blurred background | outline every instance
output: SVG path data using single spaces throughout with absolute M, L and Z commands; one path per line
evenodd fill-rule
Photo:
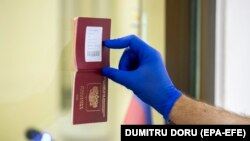
M 108 18 L 112 19 L 111 38 L 116 38 L 132 34 L 136 35 L 161 52 L 170 75 L 176 87 L 192 97 L 240 114 L 250 115 L 250 96 L 248 88 L 250 84 L 250 66 L 249 62 L 250 44 L 250 1 L 246 0 L 149 0 L 21 0 L 0 0 L 0 69 L 0 140 L 9 141 L 27 141 L 26 130 L 32 128 L 51 135 L 55 141 L 115 141 L 120 140 L 120 126 L 124 121 L 131 100 L 132 92 L 118 84 L 109 80 L 108 113 L 108 122 L 99 123 L 72 125 L 71 114 L 71 102 L 74 70 L 73 57 L 73 18 L 79 16 L 85 17 Z M 112 67 L 117 67 L 122 50 L 112 50 L 110 59 Z M 165 124 L 162 116 L 152 109 L 152 124 Z

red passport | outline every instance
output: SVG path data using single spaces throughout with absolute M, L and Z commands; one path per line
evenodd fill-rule
M 74 54 L 76 71 L 75 75 L 75 79 L 73 89 L 73 124 L 89 123 L 98 122 L 102 122 L 107 121 L 107 117 L 108 87 L 108 81 L 106 77 L 101 74 L 101 69 L 106 66 L 109 66 L 109 49 L 103 46 L 103 41 L 109 39 L 110 39 L 110 35 L 111 19 L 94 18 L 90 18 L 78 17 L 74 20 L 75 24 L 75 37 Z

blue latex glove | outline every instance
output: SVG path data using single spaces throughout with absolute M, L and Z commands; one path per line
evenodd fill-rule
M 160 53 L 156 50 L 144 42 L 134 35 L 130 35 L 122 38 L 111 40 L 106 40 L 104 43 L 106 47 L 117 49 L 122 48 L 126 48 L 120 60 L 119 65 L 119 69 L 112 68 L 108 67 L 103 68 L 102 73 L 109 78 L 118 83 L 125 86 L 133 91 L 141 100 L 155 108 L 158 112 L 162 114 L 166 120 L 168 120 L 170 112 L 174 104 L 180 96 L 181 92 L 175 88 L 168 74 L 161 57 Z

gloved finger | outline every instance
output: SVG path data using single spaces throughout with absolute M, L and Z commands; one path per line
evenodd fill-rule
M 137 52 L 142 52 L 146 50 L 148 48 L 150 48 L 149 45 L 148 45 L 143 41 L 141 39 L 134 35 L 129 35 L 124 37 L 111 40 L 106 40 L 104 41 L 104 45 L 109 48 L 117 49 L 129 47 L 134 51 Z
M 129 86 L 127 85 L 131 82 L 128 81 L 128 78 L 132 77 L 128 74 L 129 72 L 121 70 L 118 70 L 114 68 L 108 67 L 104 67 L 102 70 L 102 74 L 107 77 L 118 83 L 127 87 Z
M 119 69 L 122 70 L 135 70 L 138 66 L 138 59 L 135 53 L 129 48 L 127 48 L 123 53 L 119 63 Z

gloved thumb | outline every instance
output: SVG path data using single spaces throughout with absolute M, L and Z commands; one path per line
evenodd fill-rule
M 114 68 L 108 67 L 104 67 L 102 70 L 102 74 L 107 77 L 116 82 L 127 87 L 129 83 L 128 79 L 130 78 L 129 74 L 128 73 L 130 72 L 123 70 L 119 70 Z

